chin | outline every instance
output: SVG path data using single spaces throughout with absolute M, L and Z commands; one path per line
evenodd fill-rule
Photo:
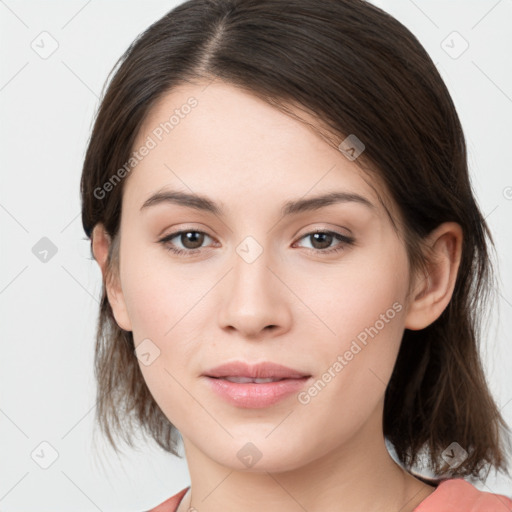
M 209 453 L 205 452 L 209 457 L 219 464 L 228 468 L 231 470 L 252 473 L 280 473 L 294 470 L 303 466 L 309 462 L 306 458 L 306 454 L 302 453 L 297 450 L 297 443 L 290 440 L 290 446 L 283 446 L 282 440 L 276 438 L 274 443 L 269 439 L 264 439 L 268 432 L 259 438 L 252 436 L 252 441 L 246 437 L 242 440 L 229 442 L 226 446 L 220 445 L 221 452 L 214 451 Z

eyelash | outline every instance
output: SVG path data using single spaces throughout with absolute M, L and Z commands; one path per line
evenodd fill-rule
M 344 250 L 344 245 L 353 245 L 355 241 L 353 238 L 341 234 L 334 231 L 322 230 L 316 230 L 302 236 L 299 240 L 301 240 L 315 234 L 324 234 L 333 235 L 335 239 L 339 240 L 341 243 L 330 249 L 317 249 L 305 248 L 316 253 L 327 254 L 337 253 Z M 201 248 L 186 250 L 173 247 L 170 243 L 170 240 L 184 233 L 196 233 L 203 234 L 211 238 L 208 234 L 203 231 L 189 229 L 183 230 L 172 233 L 159 240 L 166 248 L 169 251 L 177 255 L 191 256 L 201 251 Z

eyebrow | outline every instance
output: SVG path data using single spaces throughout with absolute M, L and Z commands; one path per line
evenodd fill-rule
M 332 204 L 341 203 L 349 203 L 351 202 L 363 205 L 371 209 L 376 209 L 375 205 L 366 198 L 356 193 L 346 192 L 338 191 L 340 192 L 332 192 L 308 198 L 302 198 L 295 200 L 285 202 L 281 209 L 282 216 L 287 216 L 309 211 L 313 211 L 318 210 Z M 221 216 L 223 213 L 222 207 L 207 197 L 197 194 L 177 191 L 163 190 L 152 195 L 145 201 L 140 210 L 141 210 L 160 204 L 176 204 L 198 210 L 212 213 Z

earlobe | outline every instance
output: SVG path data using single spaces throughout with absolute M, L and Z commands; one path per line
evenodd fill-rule
M 128 331 L 132 331 L 131 323 L 128 316 L 124 298 L 117 271 L 117 276 L 112 274 L 108 268 L 108 257 L 112 239 L 101 224 L 97 224 L 94 228 L 92 235 L 92 249 L 95 259 L 100 267 L 103 278 L 103 284 L 117 324 L 122 329 Z
M 420 330 L 431 324 L 441 315 L 451 300 L 460 263 L 461 255 L 463 234 L 460 225 L 454 222 L 447 222 L 439 226 L 427 237 L 427 243 L 431 248 L 433 259 L 428 266 L 428 275 L 416 276 L 414 286 L 414 292 L 410 298 L 404 327 L 413 330 Z

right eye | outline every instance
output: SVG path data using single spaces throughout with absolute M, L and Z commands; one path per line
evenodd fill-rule
M 190 255 L 195 254 L 200 251 L 200 249 L 204 241 L 205 237 L 212 238 L 204 232 L 196 230 L 188 230 L 183 230 L 172 233 L 159 240 L 169 251 L 179 255 Z M 176 237 L 183 247 L 184 248 L 176 247 L 176 243 L 172 242 Z

